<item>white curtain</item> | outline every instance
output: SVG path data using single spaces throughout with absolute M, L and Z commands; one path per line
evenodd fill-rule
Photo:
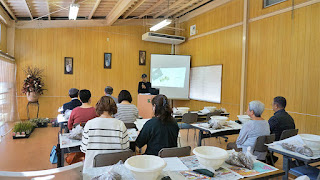
M 17 120 L 17 116 L 16 89 L 16 79 L 15 62 L 10 60 L 5 59 L 2 57 L 0 57 L 0 126 L 6 122 L 13 121 Z

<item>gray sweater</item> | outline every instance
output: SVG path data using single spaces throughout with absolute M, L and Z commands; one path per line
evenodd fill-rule
M 251 149 L 251 153 L 253 149 L 257 138 L 257 137 L 266 135 L 270 135 L 270 130 L 268 121 L 264 120 L 250 120 L 250 121 L 244 124 L 240 132 L 236 142 L 238 148 L 242 148 L 243 152 L 247 152 L 247 149 L 250 145 Z M 257 152 L 253 154 L 259 158 L 257 159 L 263 160 L 265 159 L 266 153 L 257 153 Z
M 138 116 L 138 111 L 137 107 L 133 104 L 117 104 L 118 111 L 117 114 L 113 115 L 116 116 L 114 117 L 124 122 L 125 123 L 132 123 L 136 121 L 137 118 L 138 120 L 139 114 Z

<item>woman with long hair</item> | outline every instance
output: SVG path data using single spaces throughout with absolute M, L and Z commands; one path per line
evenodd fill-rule
M 147 148 L 145 154 L 152 155 L 158 155 L 158 153 L 162 148 L 166 148 L 177 147 L 177 141 L 179 130 L 178 125 L 176 121 L 172 116 L 172 109 L 170 105 L 166 96 L 160 94 L 152 99 L 152 104 L 154 113 L 154 117 L 146 122 L 138 136 L 136 140 L 136 145 L 140 148 L 147 144 Z

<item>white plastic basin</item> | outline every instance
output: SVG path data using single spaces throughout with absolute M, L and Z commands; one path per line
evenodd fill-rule
M 320 137 L 319 135 L 307 134 L 300 134 L 300 136 L 305 143 L 311 150 L 315 150 L 316 151 L 320 150 Z
M 214 112 L 216 109 L 216 107 L 212 106 L 208 106 L 203 108 L 206 109 L 210 111 L 210 112 Z
M 188 107 L 177 107 L 178 114 L 179 113 L 183 114 L 182 115 L 186 113 L 189 113 L 187 112 L 191 109 Z
M 252 119 L 247 115 L 237 115 L 238 119 L 240 120 L 242 124 L 244 124 L 250 120 Z
M 215 121 L 217 121 L 220 125 L 224 126 L 222 125 L 226 125 L 225 124 L 228 119 L 228 117 L 222 116 L 211 116 L 210 118 Z
M 210 170 L 215 170 L 219 168 L 224 162 L 228 157 L 228 154 L 226 150 L 217 147 L 209 146 L 202 146 L 194 148 L 193 152 L 196 156 L 200 164 L 204 166 Z
M 166 162 L 161 158 L 157 156 L 149 155 L 139 155 L 131 157 L 125 161 L 125 167 L 131 171 L 134 176 L 136 180 L 144 180 L 142 179 L 155 180 L 159 176 L 162 171 L 166 166 Z

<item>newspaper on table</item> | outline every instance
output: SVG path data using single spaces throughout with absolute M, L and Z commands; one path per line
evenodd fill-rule
M 139 132 L 140 130 L 141 132 L 141 130 L 146 122 L 151 119 L 137 119 L 134 123 L 136 126 Z
M 191 124 L 192 126 L 197 127 L 201 129 L 209 131 L 211 134 L 223 131 L 234 130 L 238 130 L 242 128 L 242 125 L 239 124 L 234 121 L 227 121 L 226 125 L 222 126 L 224 127 L 220 129 L 217 129 L 207 128 L 208 123 L 197 123 Z
M 247 177 L 256 176 L 262 174 L 271 172 L 275 171 L 279 170 L 278 169 L 272 166 L 266 164 L 259 161 L 255 161 L 254 164 L 253 169 L 251 170 L 233 165 L 224 164 L 224 166 L 225 168 L 230 170 L 238 174 L 242 177 Z
M 217 170 L 215 172 L 215 177 L 211 178 L 211 179 L 218 180 L 226 180 L 230 179 L 230 180 L 243 178 L 246 177 L 254 176 L 258 175 L 275 171 L 279 170 L 278 169 L 272 166 L 266 164 L 257 160 L 254 162 L 254 166 L 252 170 L 232 165 L 229 165 L 225 163 Z M 195 155 L 193 156 L 181 157 L 180 160 L 191 170 L 202 168 L 206 168 L 201 165 L 200 164 Z M 191 179 L 197 179 L 197 178 L 192 176 L 192 173 L 190 173 L 184 171 L 179 173 L 185 175 L 185 178 L 189 173 L 190 175 Z M 200 179 L 204 177 L 202 177 L 198 177 L 199 180 Z
M 82 142 L 81 140 L 70 139 L 70 137 L 69 139 L 70 133 L 62 133 L 64 134 L 59 134 L 60 146 L 60 148 L 67 148 L 79 146 L 83 143 Z M 128 129 L 129 142 L 130 141 L 132 142 L 135 141 L 138 135 L 136 130 L 134 129 Z
M 180 174 L 185 177 L 184 178 L 196 180 L 204 179 L 223 180 L 234 180 L 239 179 L 242 177 L 229 170 L 224 167 L 221 167 L 215 171 L 215 177 L 213 177 L 213 178 L 201 175 L 198 175 L 192 172 L 192 170 L 197 169 L 207 169 L 201 165 L 195 155 L 194 155 L 192 156 L 181 157 L 180 159 L 183 163 L 183 164 L 187 166 L 190 170 L 186 171 L 181 171 Z
M 129 141 L 134 142 L 136 139 L 138 135 L 138 134 L 135 128 L 130 128 L 132 129 L 127 129 L 128 133 Z
M 65 133 L 63 134 L 59 134 L 59 138 L 60 142 L 59 141 L 60 145 L 60 148 L 66 148 L 80 146 L 81 144 L 81 140 L 78 140 L 70 139 L 69 136 L 70 133 Z
M 305 144 L 300 135 L 296 135 L 296 136 L 291 137 L 283 140 L 274 142 L 270 144 L 266 144 L 267 146 L 276 150 L 281 151 L 285 153 L 295 155 L 293 156 L 301 157 L 301 158 L 310 160 L 312 159 L 316 159 L 320 158 L 320 151 L 318 150 L 313 150 L 313 156 L 310 157 L 285 149 L 281 146 L 282 143 L 286 143 L 295 145 L 300 146 L 304 146 Z

